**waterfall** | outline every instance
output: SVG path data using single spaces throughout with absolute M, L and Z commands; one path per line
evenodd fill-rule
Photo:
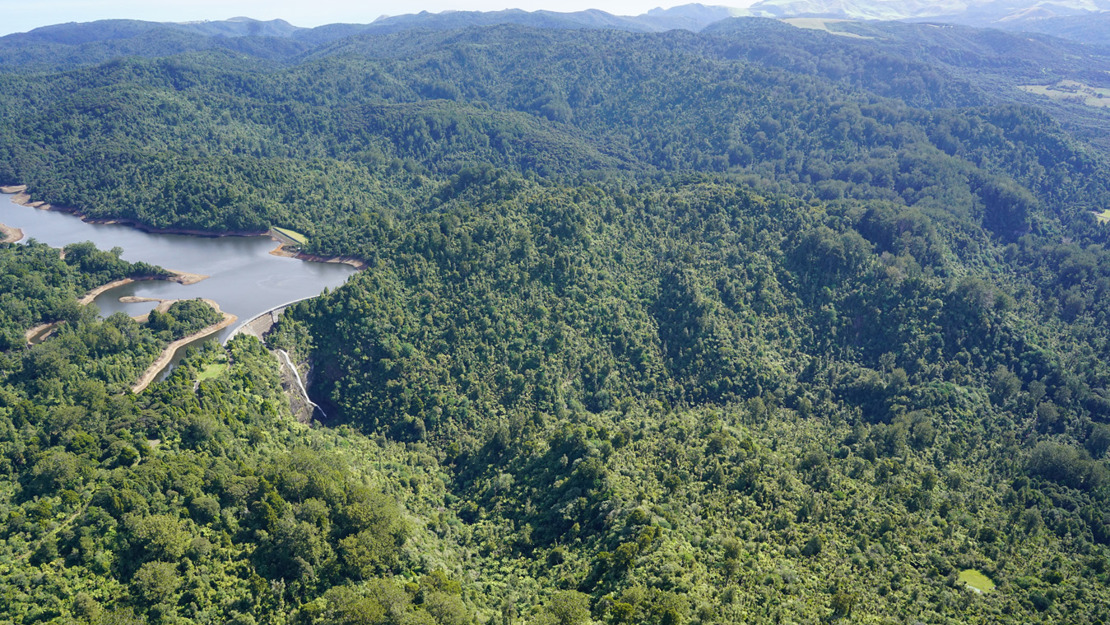
M 301 391 L 307 403 L 320 411 L 325 418 L 328 417 L 321 407 L 310 399 L 306 389 L 302 381 L 298 370 L 291 360 L 287 352 L 283 349 L 278 349 L 278 350 L 284 358 L 286 363 L 294 374 L 297 384 Z

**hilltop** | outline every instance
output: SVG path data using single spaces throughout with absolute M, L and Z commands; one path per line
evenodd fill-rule
M 0 606 L 13 622 L 439 623 L 1016 622 L 1093 623 L 1107 620 L 1110 543 L 1110 306 L 1108 107 L 1110 55 L 1097 45 L 960 25 L 894 22 L 782 21 L 693 6 L 634 17 L 513 11 L 408 16 L 314 29 L 245 19 L 177 25 L 125 21 L 53 27 L 0 40 L 0 184 L 25 184 L 32 199 L 72 207 L 91 217 L 213 233 L 287 228 L 303 234 L 306 254 L 362 258 L 365 268 L 341 288 L 290 307 L 265 341 L 299 366 L 326 422 L 298 424 L 280 387 L 277 362 L 253 336 L 194 351 L 170 377 L 135 395 L 129 387 L 169 342 L 212 323 L 210 308 L 187 304 L 142 323 L 119 315 L 102 319 L 75 299 L 88 288 L 141 270 L 87 244 L 60 252 L 36 244 L 0 246 L 0 573 L 9 582 Z M 25 348 L 27 328 L 65 320 L 53 338 Z

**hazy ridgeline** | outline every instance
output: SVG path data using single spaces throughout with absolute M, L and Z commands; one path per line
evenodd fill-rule
M 0 247 L 0 598 L 0 611 L 14 622 L 463 623 L 1019 622 L 1102 623 L 1108 615 L 1110 381 L 1110 255 L 1100 214 L 1110 208 L 1107 110 L 1097 96 L 1110 87 L 1107 51 L 1049 37 L 933 25 L 837 24 L 840 34 L 738 18 L 693 31 L 639 32 L 513 24 L 397 27 L 397 32 L 263 30 L 252 36 L 107 22 L 0 41 L 0 184 L 26 184 L 33 199 L 154 226 L 223 232 L 285 227 L 305 234 L 308 253 L 362 258 L 369 266 L 342 287 L 289 309 L 268 341 L 299 359 L 329 422 L 309 427 L 293 421 L 273 357 L 253 337 L 199 350 L 168 378 L 136 397 L 126 390 L 167 341 L 209 321 L 202 306 L 185 306 L 142 324 L 118 315 L 102 321 L 75 301 L 88 288 L 137 270 L 107 252 Z M 25 349 L 27 328 L 65 319 L 56 337 Z M 978 595 L 963 583 L 981 572 L 996 587 Z

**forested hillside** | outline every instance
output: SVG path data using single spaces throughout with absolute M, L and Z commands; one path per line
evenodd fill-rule
M 341 288 L 290 308 L 266 341 L 302 361 L 325 422 L 297 425 L 277 382 L 278 361 L 253 337 L 197 351 L 165 381 L 136 396 L 126 388 L 169 335 L 121 316 L 100 320 L 74 296 L 133 268 L 86 245 L 64 255 L 39 245 L 0 247 L 0 476 L 2 610 L 13 622 L 316 623 L 488 623 L 1007 622 L 1098 623 L 1109 619 L 1110 264 L 1104 211 L 1110 209 L 1110 158 L 1092 138 L 1110 136 L 1103 109 L 1035 97 L 1019 88 L 1039 66 L 1051 82 L 1082 79 L 1097 87 L 1110 66 L 1104 51 L 1055 40 L 922 25 L 846 25 L 857 37 L 802 30 L 769 20 L 727 20 L 697 34 L 491 27 L 357 35 L 315 42 L 270 32 L 242 39 L 259 53 L 205 44 L 175 55 L 156 47 L 106 62 L 0 72 L 0 184 L 27 184 L 33 199 L 159 228 L 257 232 L 276 225 L 305 233 L 310 254 L 361 257 L 368 266 Z M 62 320 L 63 333 L 25 348 L 20 333 L 40 322 Z

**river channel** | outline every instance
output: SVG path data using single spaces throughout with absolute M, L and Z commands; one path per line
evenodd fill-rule
M 310 262 L 269 254 L 278 244 L 267 236 L 236 236 L 210 237 L 146 232 L 121 224 L 91 224 L 65 212 L 43 210 L 16 204 L 11 195 L 0 196 L 0 223 L 23 230 L 24 240 L 31 239 L 59 248 L 72 243 L 91 241 L 100 249 L 122 248 L 122 259 L 132 262 L 141 261 L 179 271 L 210 276 L 192 285 L 163 281 L 140 281 L 114 288 L 99 295 L 94 302 L 104 317 L 120 311 L 132 316 L 148 313 L 157 303 L 120 303 L 120 298 L 130 296 L 163 299 L 209 298 L 216 301 L 223 311 L 236 315 L 238 321 L 214 337 L 222 341 L 239 325 L 266 311 L 291 301 L 317 295 L 325 289 L 341 286 L 356 269 L 341 263 Z

